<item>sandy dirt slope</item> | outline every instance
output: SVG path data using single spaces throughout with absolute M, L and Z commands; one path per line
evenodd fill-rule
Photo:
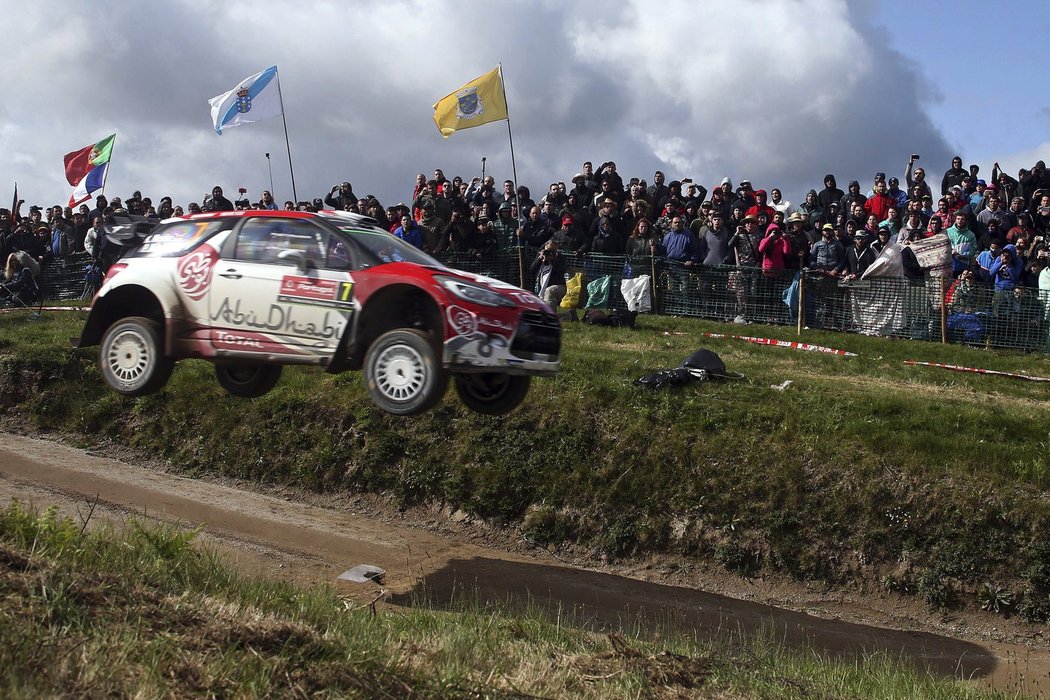
M 14 497 L 41 507 L 54 504 L 70 516 L 96 522 L 133 517 L 154 519 L 202 529 L 201 538 L 248 571 L 310 583 L 325 582 L 363 604 L 381 596 L 383 606 L 410 606 L 423 595 L 438 608 L 469 594 L 484 602 L 540 606 L 591 629 L 639 631 L 672 627 L 707 637 L 748 634 L 767 628 L 790 645 L 807 643 L 828 655 L 848 658 L 878 650 L 908 659 L 935 673 L 968 678 L 1003 689 L 1050 695 L 1050 647 L 1037 628 L 979 613 L 950 617 L 928 613 L 912 601 L 885 595 L 863 596 L 817 590 L 789 582 L 744 581 L 723 575 L 708 577 L 652 560 L 600 567 L 573 565 L 571 556 L 522 547 L 520 542 L 464 520 L 435 512 L 413 517 L 353 497 L 318 499 L 302 494 L 270 494 L 236 486 L 167 474 L 159 468 L 132 464 L 49 441 L 0 433 L 0 504 Z M 380 566 L 388 572 L 382 586 L 336 581 L 341 572 L 362 563 Z

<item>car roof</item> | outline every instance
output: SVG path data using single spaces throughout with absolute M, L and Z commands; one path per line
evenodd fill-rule
M 317 212 L 282 210 L 244 210 L 200 213 L 180 218 L 184 220 L 209 220 L 219 218 L 241 218 L 262 215 L 275 218 L 302 219 L 321 219 L 333 222 L 348 223 L 365 228 L 376 228 L 382 231 L 375 219 L 356 213 L 337 210 L 324 210 Z

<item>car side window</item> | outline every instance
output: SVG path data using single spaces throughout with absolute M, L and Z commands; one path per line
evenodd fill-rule
M 310 263 L 316 267 L 328 267 L 329 245 L 332 240 L 331 234 L 308 221 L 283 218 L 254 217 L 245 221 L 239 230 L 232 253 L 232 258 L 236 260 L 287 265 L 288 261 L 279 258 L 280 253 L 291 250 L 303 252 Z M 346 269 L 349 264 L 333 259 L 335 269 Z

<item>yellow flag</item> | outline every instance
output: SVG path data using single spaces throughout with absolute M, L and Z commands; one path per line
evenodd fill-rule
M 457 130 L 470 128 L 498 120 L 508 119 L 507 103 L 499 67 L 479 77 L 439 100 L 434 106 L 434 120 L 443 137 L 446 138 Z

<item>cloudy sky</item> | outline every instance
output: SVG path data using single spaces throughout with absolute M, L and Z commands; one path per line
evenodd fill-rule
M 278 65 L 299 200 L 323 195 L 337 182 L 349 179 L 358 195 L 375 194 L 385 205 L 408 199 L 416 172 L 480 176 L 482 157 L 497 180 L 512 176 L 506 122 L 494 123 L 441 138 L 432 120 L 433 102 L 502 62 L 505 75 L 518 178 L 538 196 L 555 180 L 568 180 L 584 161 L 616 160 L 620 174 L 650 179 L 655 168 L 712 186 L 724 176 L 782 189 L 793 202 L 832 171 L 842 184 L 855 177 L 867 186 L 877 170 L 900 175 L 913 151 L 936 180 L 956 152 L 988 176 L 995 160 L 1012 173 L 1050 155 L 1050 99 L 1039 89 L 1049 8 L 1042 4 L 957 1 L 951 5 L 863 0 L 739 0 L 727 4 L 684 0 L 624 0 L 615 4 L 551 0 L 447 4 L 418 1 L 251 0 L 81 3 L 1 0 L 6 42 L 0 79 L 0 206 L 6 206 L 14 182 L 28 204 L 65 203 L 69 196 L 61 156 L 117 132 L 106 194 L 125 196 L 138 189 L 155 200 L 166 194 L 184 206 L 219 184 L 232 196 L 243 185 L 254 200 L 270 184 L 267 151 L 277 200 L 291 199 L 288 157 L 280 118 L 214 133 L 207 100 L 271 65 Z

